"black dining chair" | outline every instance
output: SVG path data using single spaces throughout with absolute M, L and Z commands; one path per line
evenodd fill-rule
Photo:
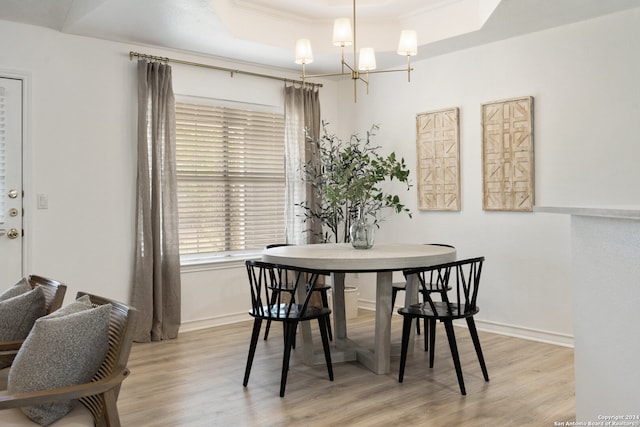
M 425 285 L 427 281 L 435 270 L 443 284 L 450 286 L 453 291 L 442 293 L 443 301 L 433 301 L 430 294 L 426 294 L 425 302 L 398 309 L 398 313 L 403 316 L 403 325 L 401 355 L 399 374 L 399 382 L 403 383 L 412 320 L 420 318 L 444 323 L 460 389 L 462 395 L 466 394 L 453 325 L 453 321 L 457 319 L 465 319 L 472 339 L 485 381 L 489 381 L 488 374 L 474 320 L 474 316 L 479 312 L 479 307 L 476 305 L 484 257 L 478 257 L 440 265 L 407 270 L 405 274 L 416 274 L 421 285 Z M 433 345 L 435 336 L 435 329 L 431 334 L 431 351 L 429 355 L 429 367 L 433 369 L 434 361 Z
M 321 299 L 322 306 L 328 308 L 329 308 L 328 297 L 327 292 L 331 287 L 325 284 L 323 279 L 319 281 L 322 283 L 318 283 L 312 288 L 314 292 L 317 292 Z M 290 294 L 292 293 L 292 286 L 284 287 L 284 288 L 273 293 L 273 297 L 276 298 L 277 296 L 277 292 L 284 292 Z M 264 340 L 267 340 L 269 333 L 271 324 L 271 320 L 267 320 L 264 336 Z M 330 342 L 333 341 L 333 338 L 330 319 L 327 321 L 328 328 L 327 329 Z M 274 244 L 270 244 L 265 247 L 267 249 L 276 247 L 287 246 L 291 246 L 290 244 L 280 243 L 276 243 Z M 295 348 L 295 342 L 294 340 L 293 348 Z
M 426 301 L 425 294 L 437 293 L 441 295 L 451 289 L 451 288 L 443 284 L 433 272 L 430 274 L 430 280 L 425 281 L 424 285 L 420 284 L 418 289 L 423 301 Z M 428 352 L 429 346 L 429 331 L 435 331 L 435 320 L 429 322 L 424 318 L 424 350 Z M 405 273 L 405 281 L 392 283 L 392 310 L 393 310 L 398 292 L 402 291 L 406 291 L 406 282 L 407 276 Z M 430 245 L 454 248 L 453 245 L 432 243 Z M 416 321 L 416 330 L 418 335 L 420 335 L 420 322 Z
M 254 323 L 244 378 L 243 387 L 247 386 L 260 332 L 262 320 L 282 322 L 284 333 L 284 353 L 281 376 L 280 397 L 284 396 L 291 352 L 294 342 L 298 323 L 304 321 L 317 320 L 320 332 L 329 378 L 333 382 L 333 373 L 327 329 L 330 312 L 329 308 L 310 305 L 309 301 L 319 277 L 329 273 L 289 266 L 283 266 L 249 259 L 246 264 L 251 293 L 252 308 L 249 313 L 254 319 Z M 301 287 L 304 292 L 304 300 L 299 300 L 298 291 Z

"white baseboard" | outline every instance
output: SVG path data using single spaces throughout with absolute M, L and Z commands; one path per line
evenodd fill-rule
M 480 320 L 476 318 L 475 322 L 478 330 L 508 336 L 567 347 L 574 348 L 574 336 L 567 334 L 563 334 L 555 332 L 541 330 L 496 322 Z M 375 301 L 359 300 L 358 303 L 359 308 L 374 311 L 375 309 Z M 459 325 L 466 327 L 464 322 Z
M 476 319 L 476 325 L 479 330 L 492 333 L 551 344 L 572 348 L 574 347 L 574 339 L 571 335 L 506 324 L 497 322 L 487 321 Z M 213 327 L 237 323 L 251 320 L 251 317 L 245 312 L 233 314 L 183 322 L 180 328 L 180 332 L 188 332 Z M 366 300 L 358 300 L 358 308 L 366 310 L 375 311 L 375 302 Z M 463 322 L 460 326 L 466 326 Z
M 572 335 L 540 330 L 518 326 L 509 325 L 496 322 L 487 321 L 476 319 L 475 322 L 478 330 L 519 338 L 567 347 L 574 348 L 574 338 Z M 460 326 L 466 326 L 464 323 Z
M 244 312 L 221 316 L 217 316 L 208 318 L 190 321 L 182 322 L 180 326 L 180 332 L 186 332 L 209 328 L 243 322 L 252 320 L 245 310 Z

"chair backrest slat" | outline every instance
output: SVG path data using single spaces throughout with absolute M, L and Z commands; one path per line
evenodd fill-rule
M 36 275 L 28 275 L 28 280 L 33 289 L 37 286 L 39 286 L 43 289 L 45 297 L 46 313 L 49 314 L 58 309 L 62 306 L 66 291 L 66 285 L 61 282 L 40 276 Z
M 313 287 L 317 282 L 320 275 L 328 274 L 327 272 L 276 264 L 253 260 L 249 260 L 245 262 L 251 290 L 252 308 L 253 315 L 273 320 L 280 320 L 291 317 L 295 312 L 302 316 L 308 307 Z M 300 301 L 297 294 L 299 289 L 304 289 L 304 299 Z
M 442 293 L 442 301 L 447 305 L 448 315 L 462 315 L 476 310 L 476 306 L 481 273 L 484 257 L 476 257 L 443 264 L 406 270 L 404 275 L 413 274 L 417 274 L 420 286 L 426 286 L 428 282 L 433 280 L 434 274 L 438 283 L 439 280 L 446 289 L 447 286 L 454 290 L 455 288 L 455 296 L 452 301 L 447 293 Z M 425 301 L 430 307 L 434 313 L 437 312 L 436 305 L 428 293 L 425 296 Z M 456 312 L 452 312 L 455 307 Z M 451 282 L 455 280 L 455 284 Z
M 116 368 L 126 368 L 128 361 L 133 341 L 133 334 L 137 313 L 136 309 L 120 302 L 92 294 L 88 294 L 90 299 L 93 307 L 95 307 L 106 304 L 111 304 L 111 309 L 109 329 L 109 343 L 107 355 L 105 359 L 91 381 L 101 380 L 112 374 Z M 78 399 L 92 414 L 97 426 L 105 421 L 106 411 L 104 396 L 100 395 L 94 395 Z M 88 293 L 83 292 L 77 292 L 77 299 Z M 119 393 L 119 386 L 116 392 L 116 400 Z
M 445 281 L 445 277 L 444 272 L 450 271 L 446 269 L 432 269 L 430 272 L 430 280 L 427 282 L 426 280 L 423 288 L 427 291 L 435 291 L 439 292 L 446 289 L 446 284 L 449 280 Z M 430 243 L 427 245 L 435 246 L 439 246 L 443 247 L 454 248 L 454 246 L 448 244 L 434 243 Z
M 472 294 L 471 301 L 471 305 L 475 310 L 480 280 L 483 264 L 483 260 L 478 262 L 472 265 L 474 271 L 472 277 L 474 281 Z

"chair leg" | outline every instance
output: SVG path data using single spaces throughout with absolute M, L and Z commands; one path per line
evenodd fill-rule
M 297 322 L 294 326 L 293 336 L 292 341 L 292 349 L 296 349 L 297 335 Z
M 283 322 L 283 338 L 285 345 L 286 343 L 287 335 L 287 331 L 288 327 L 286 322 Z M 296 341 L 297 327 L 297 323 L 294 327 L 292 349 L 295 349 L 296 347 Z
M 280 392 L 280 397 L 284 397 L 289 366 L 291 351 L 295 334 L 297 324 L 295 323 L 287 325 L 288 322 L 282 322 L 286 325 L 285 328 L 285 342 L 283 360 L 281 379 Z
M 474 345 L 476 352 L 482 371 L 485 381 L 489 381 L 488 373 L 482 351 L 477 331 L 473 317 L 468 317 L 466 320 Z
M 104 418 L 102 421 L 106 423 L 107 426 L 112 427 L 121 427 L 121 424 L 118 411 L 116 401 L 117 403 L 118 392 L 116 389 L 112 389 L 105 392 L 103 396 L 105 404 L 104 413 Z
M 326 363 L 330 381 L 334 380 L 330 351 L 328 335 L 328 324 L 329 320 L 328 315 L 325 317 L 319 317 L 318 321 L 323 347 L 325 358 Z
M 287 324 L 286 322 L 282 322 L 283 330 L 283 345 L 286 345 L 287 339 Z
M 247 386 L 254 357 L 260 332 L 261 322 L 262 324 L 262 319 L 258 318 L 254 318 L 254 323 L 250 345 L 250 347 L 244 376 L 243 385 L 245 387 Z
M 427 318 L 425 318 L 423 319 L 424 327 L 424 351 L 427 352 L 429 348 L 428 341 L 429 343 L 429 334 L 428 323 L 429 325 Z
M 398 290 L 397 288 L 392 288 L 392 293 L 391 310 L 392 314 L 393 314 L 396 298 Z
M 402 383 L 403 381 L 405 367 L 408 347 L 412 322 L 412 316 L 403 315 L 403 328 L 402 332 L 401 355 L 399 371 L 399 382 Z M 419 319 L 416 320 L 419 321 Z
M 466 395 L 466 391 L 465 389 L 461 366 L 455 336 L 452 320 L 444 320 L 445 327 L 454 363 L 461 393 L 462 395 Z
M 430 353 L 429 358 L 430 368 L 433 368 L 434 364 L 435 350 L 436 328 L 436 319 L 428 319 L 428 327 L 425 323 L 425 334 L 427 334 L 426 329 L 429 328 L 429 341 Z
M 325 288 L 320 291 L 322 303 L 324 308 L 330 308 L 329 305 L 328 301 L 327 292 Z M 328 316 L 326 320 L 327 325 L 327 329 L 328 337 L 330 341 L 333 341 L 333 337 L 332 333 L 330 320 Z
M 391 303 L 392 313 L 393 314 L 395 303 L 398 291 L 400 290 L 396 288 L 392 288 L 392 299 Z M 416 331 L 419 336 L 421 333 L 421 331 L 419 321 L 417 321 L 416 324 Z
M 264 340 L 267 340 L 271 324 L 271 320 L 267 320 L 266 326 L 265 329 Z

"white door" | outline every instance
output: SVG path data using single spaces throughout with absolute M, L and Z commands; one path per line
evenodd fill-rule
M 18 281 L 23 274 L 23 199 L 22 176 L 22 80 L 7 78 L 0 78 L 0 291 Z

